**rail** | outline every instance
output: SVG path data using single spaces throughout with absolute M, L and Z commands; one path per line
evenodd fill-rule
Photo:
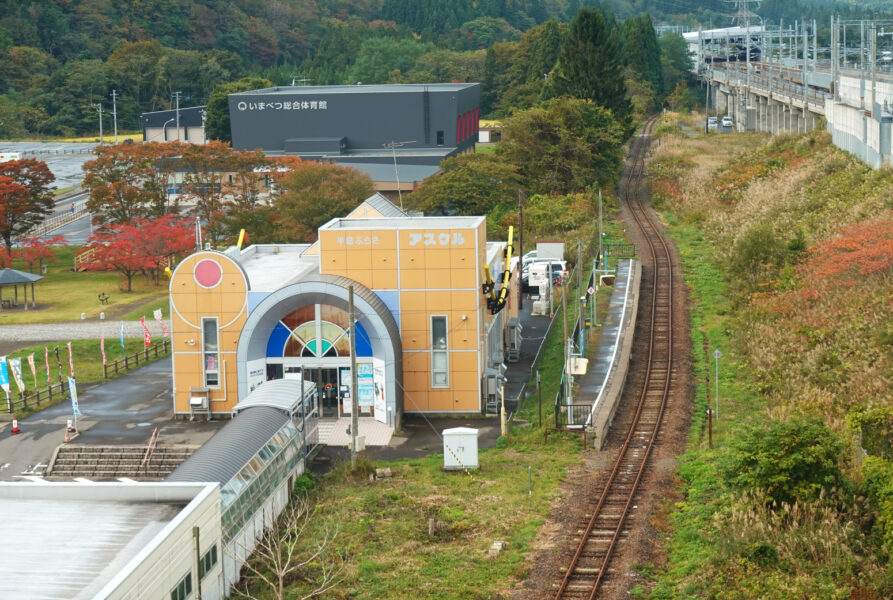
M 103 365 L 103 377 L 108 380 L 110 371 L 116 375 L 120 372 L 125 372 L 140 365 L 140 359 L 144 363 L 149 362 L 150 354 L 154 358 L 158 358 L 159 354 L 163 355 L 170 352 L 170 339 L 165 339 L 159 344 L 154 344 L 146 348 L 131 355 L 125 355 L 123 358 L 115 360 Z
M 579 543 L 555 595 L 556 600 L 574 597 L 594 599 L 606 577 L 657 436 L 670 388 L 673 338 L 672 331 L 672 266 L 671 255 L 657 227 L 643 205 L 640 192 L 644 177 L 648 138 L 656 119 L 652 118 L 646 123 L 643 136 L 637 137 L 631 148 L 631 164 L 623 185 L 625 200 L 646 244 L 652 266 L 650 270 L 652 281 L 648 349 L 644 380 L 630 428 L 582 533 Z

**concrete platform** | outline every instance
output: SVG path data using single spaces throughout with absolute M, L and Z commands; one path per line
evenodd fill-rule
M 349 447 L 351 438 L 348 432 L 351 422 L 351 417 L 343 417 L 336 419 L 320 419 L 318 423 L 319 443 L 329 446 Z M 393 432 L 393 427 L 368 417 L 359 417 L 358 422 L 358 435 L 365 437 L 365 446 L 387 446 L 390 442 Z

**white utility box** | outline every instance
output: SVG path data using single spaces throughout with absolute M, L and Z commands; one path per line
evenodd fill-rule
M 443 430 L 444 454 L 444 470 L 479 469 L 478 455 L 478 429 L 460 427 Z

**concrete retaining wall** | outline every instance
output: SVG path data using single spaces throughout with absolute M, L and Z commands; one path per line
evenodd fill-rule
M 599 450 L 603 449 L 625 385 L 634 337 L 641 279 L 641 262 L 633 260 L 630 266 L 630 273 L 626 289 L 626 295 L 620 325 L 616 339 L 608 341 L 615 346 L 612 352 L 612 359 L 599 393 L 593 405 L 587 427 L 587 431 L 594 436 L 595 446 Z M 618 293 L 616 287 L 614 293 Z

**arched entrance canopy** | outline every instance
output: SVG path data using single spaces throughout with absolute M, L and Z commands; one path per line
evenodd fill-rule
M 377 295 L 368 288 L 348 278 L 329 275 L 316 275 L 279 289 L 264 299 L 250 314 L 242 330 L 237 349 L 237 362 L 240 370 L 238 380 L 239 399 L 245 399 L 248 394 L 248 365 L 250 361 L 266 358 L 270 336 L 283 317 L 302 307 L 315 304 L 330 305 L 346 311 L 348 307 L 348 287 L 353 285 L 356 320 L 367 334 L 374 358 L 384 360 L 386 380 L 385 398 L 388 407 L 395 416 L 394 426 L 399 429 L 402 416 L 402 386 L 397 384 L 402 382 L 402 345 L 398 326 L 388 308 Z

